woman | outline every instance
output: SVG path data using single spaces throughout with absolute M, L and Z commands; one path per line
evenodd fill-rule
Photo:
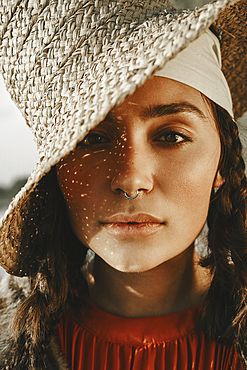
M 4 328 L 2 369 L 183 369 L 246 369 L 245 320 L 246 220 L 246 179 L 237 128 L 233 118 L 233 107 L 237 118 L 245 110 L 244 99 L 238 98 L 240 86 L 234 91 L 235 81 L 229 71 L 228 82 L 233 93 L 233 106 L 227 81 L 221 70 L 220 45 L 216 35 L 222 39 L 222 53 L 228 63 L 233 54 L 226 35 L 231 35 L 225 24 L 231 24 L 233 15 L 242 17 L 246 8 L 240 1 L 219 15 L 226 2 L 219 1 L 194 12 L 177 12 L 167 2 L 163 3 L 74 4 L 70 1 L 62 3 L 21 3 L 14 7 L 3 5 L 2 52 L 2 71 L 11 93 L 35 134 L 41 158 L 24 189 L 16 196 L 2 222 L 1 237 L 1 263 L 11 274 L 30 278 L 6 278 L 2 283 L 2 324 Z M 208 255 L 203 259 L 195 252 L 195 241 L 207 220 L 208 226 Z M 241 40 L 236 26 L 234 46 L 236 60 L 243 60 L 236 48 Z M 15 315 L 12 330 L 8 325 L 11 309 Z M 207 29 L 217 16 L 217 21 L 211 31 Z M 13 49 L 18 37 L 21 47 Z

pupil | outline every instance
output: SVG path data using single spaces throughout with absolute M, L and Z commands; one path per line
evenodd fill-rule
M 89 142 L 92 144 L 96 143 L 100 143 L 101 141 L 101 136 L 99 135 L 93 135 L 89 138 Z
M 171 142 L 175 142 L 177 139 L 177 135 L 175 134 L 168 134 L 166 138 L 167 140 L 167 141 Z

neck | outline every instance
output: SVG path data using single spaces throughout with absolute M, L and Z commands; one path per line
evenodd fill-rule
M 90 300 L 101 309 L 112 314 L 123 317 L 142 317 L 163 315 L 181 311 L 200 304 L 203 302 L 211 281 L 211 277 L 208 271 L 198 265 L 198 259 L 193 245 L 180 255 L 148 271 L 137 273 L 131 273 L 121 272 L 113 268 L 96 255 L 92 269 L 86 277 L 88 282 Z

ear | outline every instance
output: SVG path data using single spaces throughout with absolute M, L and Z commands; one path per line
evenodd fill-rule
M 223 177 L 222 176 L 219 171 L 218 171 L 215 178 L 213 185 L 214 188 L 219 188 L 223 185 L 224 181 Z

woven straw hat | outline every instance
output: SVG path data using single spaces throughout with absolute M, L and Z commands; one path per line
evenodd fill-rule
M 31 265 L 29 247 L 21 244 L 20 239 L 23 214 L 27 213 L 26 199 L 43 176 L 63 157 L 69 153 L 91 128 L 98 124 L 115 105 L 119 104 L 181 50 L 194 40 L 213 23 L 215 32 L 219 37 L 221 44 L 224 72 L 231 90 L 234 107 L 235 118 L 240 117 L 247 109 L 247 65 L 246 52 L 247 6 L 245 1 L 219 0 L 193 11 L 178 11 L 166 0 L 123 1 L 95 0 L 90 1 L 78 0 L 32 0 L 26 1 L 0 0 L 0 68 L 10 95 L 20 109 L 36 140 L 39 153 L 39 161 L 24 187 L 13 200 L 0 223 L 0 263 L 9 273 L 21 276 L 29 274 Z

